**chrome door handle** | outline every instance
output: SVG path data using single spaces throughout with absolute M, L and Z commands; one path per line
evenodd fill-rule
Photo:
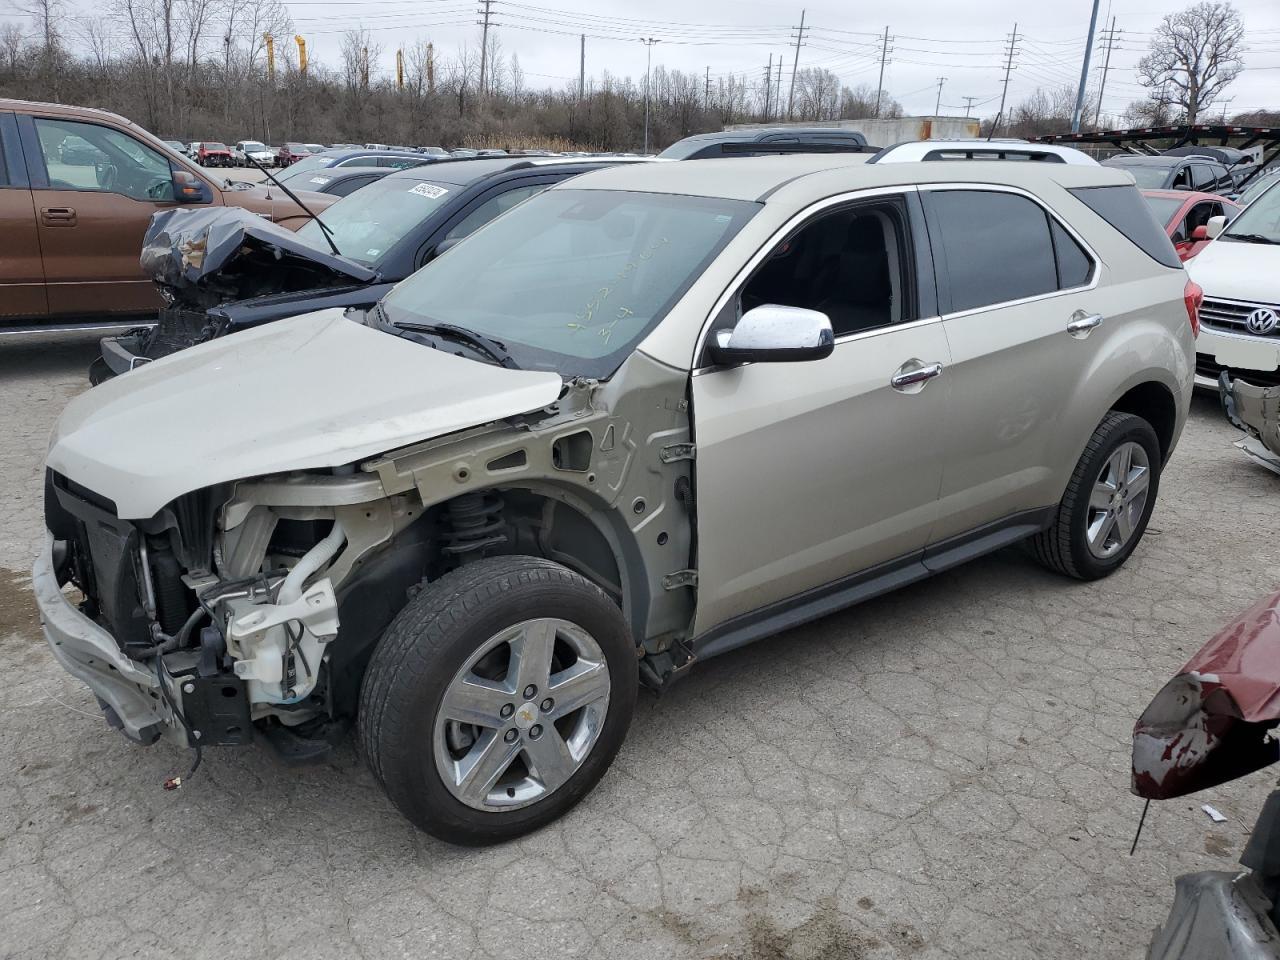
M 1066 330 L 1073 338 L 1084 339 L 1095 328 L 1103 323 L 1104 317 L 1099 314 L 1086 315 L 1079 311 L 1067 325 Z
M 916 392 L 928 381 L 940 375 L 943 370 L 943 364 L 939 362 L 925 364 L 921 361 L 914 359 L 903 364 L 890 378 L 890 384 L 894 389 L 905 392 Z M 918 390 L 911 390 L 914 386 Z

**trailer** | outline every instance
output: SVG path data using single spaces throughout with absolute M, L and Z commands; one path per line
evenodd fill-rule
M 1108 146 L 1122 152 L 1140 155 L 1163 155 L 1186 146 L 1229 147 L 1246 154 L 1251 162 L 1240 161 L 1232 167 L 1234 173 L 1238 167 L 1243 174 L 1237 187 L 1243 187 L 1262 172 L 1280 161 L 1280 127 L 1245 126 L 1221 123 L 1217 124 L 1172 125 L 1080 133 L 1054 134 L 1029 138 L 1034 141 L 1075 146 Z

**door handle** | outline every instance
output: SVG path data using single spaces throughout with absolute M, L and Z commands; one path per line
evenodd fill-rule
M 943 370 L 943 365 L 940 361 L 926 364 L 916 358 L 904 363 L 890 378 L 890 384 L 893 388 L 902 392 L 916 393 L 930 380 L 940 375 Z
M 1077 311 L 1072 320 L 1067 324 L 1066 331 L 1073 337 L 1077 339 L 1084 339 L 1090 334 L 1092 330 L 1103 323 L 1104 317 L 1099 314 L 1086 315 L 1081 311 Z
M 77 215 L 74 208 L 41 208 L 41 222 L 49 226 L 72 226 L 76 225 Z

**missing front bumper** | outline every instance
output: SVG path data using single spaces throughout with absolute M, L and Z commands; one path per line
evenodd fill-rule
M 58 584 L 53 557 L 53 538 L 47 535 L 45 544 L 33 567 L 32 584 L 46 640 L 55 658 L 69 674 L 86 684 L 98 699 L 110 724 L 132 740 L 147 745 L 163 736 L 185 745 L 186 735 L 173 721 L 173 716 L 161 693 L 157 677 L 119 651 L 113 636 L 74 607 Z

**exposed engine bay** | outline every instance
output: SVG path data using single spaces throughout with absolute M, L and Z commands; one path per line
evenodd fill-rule
M 194 745 L 243 744 L 262 734 L 287 756 L 302 760 L 324 752 L 353 719 L 365 665 L 382 633 L 416 589 L 463 564 L 494 554 L 542 555 L 585 575 L 618 601 L 632 627 L 646 680 L 660 687 L 690 661 L 682 645 L 694 610 L 692 585 L 677 575 L 691 567 L 693 519 L 689 426 L 683 376 L 636 353 L 609 383 L 581 380 L 566 383 L 559 401 L 546 409 L 431 440 L 355 464 L 223 483 L 181 496 L 145 521 L 120 519 L 112 502 L 51 470 L 46 481 L 46 511 L 59 583 L 71 583 L 83 593 L 80 610 L 107 630 L 122 653 L 158 680 L 151 695 L 157 719 L 136 737 L 149 743 L 163 735 Z

